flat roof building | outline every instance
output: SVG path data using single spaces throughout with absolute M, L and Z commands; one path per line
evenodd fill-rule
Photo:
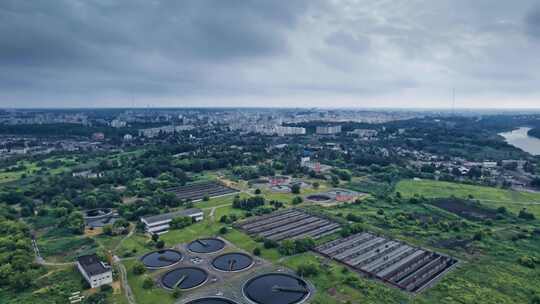
M 77 258 L 77 267 L 78 269 L 89 284 L 90 284 L 91 288 L 95 288 L 99 287 L 103 285 L 111 284 L 113 282 L 112 271 L 111 267 L 100 261 L 96 254 L 87 255 L 81 256 Z
M 141 217 L 141 222 L 145 224 L 145 229 L 148 233 L 155 234 L 162 234 L 168 232 L 170 227 L 170 223 L 174 218 L 181 217 L 191 217 L 195 222 L 200 221 L 204 219 L 204 213 L 201 209 L 195 208 L 190 209 L 182 210 L 174 212 L 162 214 L 146 217 Z
M 316 129 L 316 134 L 325 135 L 329 135 L 341 133 L 342 129 L 340 125 L 336 125 L 338 126 L 317 126 Z

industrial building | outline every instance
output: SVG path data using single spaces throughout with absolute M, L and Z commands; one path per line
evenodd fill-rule
M 91 288 L 95 288 L 99 287 L 103 285 L 111 284 L 113 281 L 112 270 L 110 266 L 100 261 L 96 254 L 91 254 L 78 257 L 77 262 L 77 267 L 87 282 L 90 284 Z
M 191 217 L 195 222 L 200 221 L 204 219 L 204 213 L 201 209 L 195 208 L 188 209 L 179 211 L 141 218 L 141 222 L 145 224 L 145 231 L 152 234 L 162 234 L 168 232 L 170 227 L 170 223 L 174 218 L 181 217 Z

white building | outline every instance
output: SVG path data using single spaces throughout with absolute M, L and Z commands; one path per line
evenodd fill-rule
M 367 129 L 356 129 L 353 131 L 347 133 L 350 135 L 356 135 L 362 138 L 369 139 L 377 136 L 378 133 L 377 130 Z
M 141 218 L 141 222 L 145 224 L 145 229 L 148 233 L 153 234 L 162 234 L 168 232 L 170 227 L 170 223 L 174 218 L 181 217 L 191 217 L 195 222 L 200 221 L 204 219 L 204 214 L 202 210 L 197 208 L 193 208 L 174 212 Z
M 97 173 L 90 170 L 84 170 L 86 171 L 73 172 L 72 175 L 74 177 L 80 177 L 84 178 L 93 179 L 103 177 L 103 173 Z
M 329 135 L 341 133 L 341 126 L 339 125 L 335 126 L 320 126 L 316 127 L 316 134 L 327 135 Z
M 111 121 L 111 127 L 115 128 L 119 128 L 126 127 L 127 124 L 126 121 L 124 121 L 116 119 Z
M 306 129 L 301 127 L 293 127 L 281 126 L 277 126 L 274 128 L 274 132 L 280 136 L 291 135 L 305 135 L 306 133 Z
M 148 138 L 152 138 L 157 136 L 162 133 L 165 134 L 169 134 L 177 132 L 185 131 L 194 129 L 194 127 L 190 125 L 175 126 L 169 125 L 171 126 L 166 126 L 153 128 L 143 129 L 139 130 L 139 136 L 143 136 Z
M 96 288 L 107 284 L 111 284 L 113 281 L 112 271 L 111 267 L 100 261 L 95 254 L 91 254 L 78 257 L 77 262 L 77 267 L 78 269 L 89 284 L 90 284 L 91 288 Z

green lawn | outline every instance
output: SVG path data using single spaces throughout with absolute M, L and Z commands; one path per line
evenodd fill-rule
M 158 303 L 163 304 L 174 303 L 174 299 L 171 294 L 165 291 L 164 289 L 156 287 L 149 289 L 145 289 L 142 287 L 144 279 L 148 276 L 153 278 L 157 277 L 157 273 L 148 273 L 141 275 L 133 275 L 132 267 L 136 260 L 131 260 L 129 261 L 125 261 L 123 262 L 126 268 L 128 276 L 128 281 L 137 302 L 138 303 Z
M 69 237 L 38 238 L 38 246 L 43 257 L 50 262 L 62 262 L 73 261 L 78 256 L 86 254 L 94 253 L 98 247 L 94 239 L 81 236 L 68 236 Z
M 323 263 L 324 259 L 312 253 L 305 253 L 294 256 L 285 258 L 281 264 L 291 269 L 295 270 L 299 265 L 309 263 L 319 266 L 320 271 L 318 275 L 306 278 L 315 286 L 317 291 L 311 303 L 316 304 L 362 303 L 370 304 L 399 303 L 406 303 L 408 296 L 396 289 L 387 287 L 380 283 L 370 280 L 364 279 L 351 271 L 344 270 L 344 267 L 336 262 Z M 346 284 L 346 279 L 351 277 L 359 279 L 354 284 Z
M 503 206 L 514 213 L 518 213 L 522 208 L 526 208 L 540 218 L 540 193 L 521 192 L 490 187 L 463 184 L 430 180 L 403 180 L 398 183 L 396 187 L 396 192 L 400 192 L 405 198 L 411 197 L 416 194 L 421 195 L 427 198 L 433 198 L 455 196 L 461 198 L 466 198 L 470 195 L 479 200 L 486 205 L 496 208 Z
M 19 161 L 16 165 L 23 166 L 26 168 L 24 170 L 12 171 L 6 172 L 6 170 L 1 170 L 0 173 L 0 183 L 5 183 L 15 181 L 19 179 L 24 175 L 31 175 L 39 171 L 41 168 L 36 165 L 37 164 L 33 162 L 23 161 Z

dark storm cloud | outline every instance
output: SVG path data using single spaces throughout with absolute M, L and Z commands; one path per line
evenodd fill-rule
M 153 87 L 156 80 L 184 83 L 194 81 L 199 77 L 197 64 L 207 65 L 212 62 L 223 62 L 275 55 L 287 52 L 287 42 L 283 33 L 294 27 L 297 16 L 307 9 L 308 1 L 295 1 L 285 3 L 281 1 L 209 1 L 203 0 L 181 1 L 139 1 L 135 0 L 110 2 L 100 1 L 56 1 L 52 2 L 38 1 L 30 2 L 14 0 L 0 3 L 0 64 L 3 71 L 26 69 L 28 73 L 21 75 L 26 78 L 23 82 L 29 82 L 41 87 L 44 76 L 51 78 L 47 83 L 60 86 L 64 80 L 78 80 L 80 86 L 139 87 L 144 80 L 149 80 L 142 87 Z M 39 79 L 33 79 L 35 71 L 43 72 Z M 3 82 L 4 89 L 10 89 L 10 83 Z M 131 80 L 138 72 L 140 80 Z M 119 83 L 123 77 L 126 84 Z
M 80 60 L 102 60 L 109 55 L 102 51 L 114 51 L 118 48 L 127 52 L 134 51 L 156 52 L 162 54 L 217 60 L 239 57 L 264 55 L 284 51 L 287 46 L 281 31 L 294 26 L 296 14 L 305 9 L 306 1 L 294 1 L 292 6 L 280 1 L 209 1 L 203 0 L 156 2 L 152 1 L 118 1 L 114 4 L 104 4 L 98 1 L 82 1 L 24 2 L 15 0 L 2 4 L 2 23 L 0 27 L 0 35 L 9 39 L 4 39 L 0 42 L 2 63 L 23 64 L 56 64 L 60 62 L 73 62 L 86 63 Z
M 428 102 L 446 93 L 449 86 L 457 86 L 461 91 L 492 98 L 502 94 L 540 95 L 538 86 L 540 58 L 540 9 L 535 0 L 506 1 L 478 0 L 443 0 L 437 1 L 405 0 L 386 1 L 318 0 L 184 0 L 180 1 L 138 0 L 74 0 L 36 1 L 2 0 L 0 4 L 0 106 L 63 106 L 112 105 L 109 100 L 123 106 L 131 98 L 179 100 L 179 106 L 193 98 L 213 100 L 219 106 L 219 99 L 249 98 L 254 105 L 270 105 L 257 97 L 292 96 L 288 105 L 304 106 L 309 98 L 322 92 L 329 97 L 368 98 L 385 95 L 398 99 L 406 92 L 414 90 L 417 98 Z

